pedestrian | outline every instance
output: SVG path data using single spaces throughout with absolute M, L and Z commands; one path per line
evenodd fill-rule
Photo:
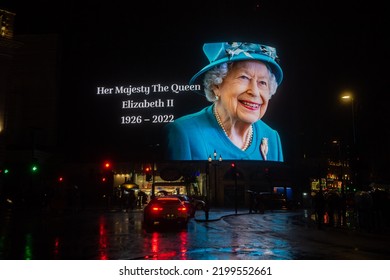
M 314 198 L 314 205 L 316 216 L 316 220 L 318 229 L 321 229 L 324 222 L 325 208 L 326 204 L 325 197 L 322 190 L 319 190 L 316 194 Z
M 371 231 L 373 227 L 373 199 L 371 193 L 367 191 L 360 191 L 356 193 L 355 194 L 355 203 L 357 210 L 357 212 L 359 228 L 361 230 Z
M 329 225 L 332 226 L 336 226 L 336 220 L 338 224 L 341 219 L 341 218 L 339 214 L 340 212 L 341 206 L 340 199 L 341 201 L 339 194 L 333 191 L 329 191 L 326 197 L 326 203 L 327 207 L 326 207 L 329 219 Z
M 256 197 L 257 193 L 253 191 L 249 190 L 247 191 L 249 194 L 249 213 L 251 214 L 252 212 L 257 213 L 257 201 Z
M 148 196 L 145 192 L 142 192 L 142 205 L 145 206 L 143 205 L 147 204 Z
M 137 198 L 135 193 L 136 192 L 132 189 L 129 190 L 129 195 L 128 200 L 129 198 L 128 204 L 128 208 L 129 206 L 128 210 L 134 210 L 135 206 L 136 208 Z
M 205 215 L 205 220 L 208 221 L 209 219 L 209 213 L 210 207 L 208 198 L 206 198 L 205 203 L 204 209 Z
M 217 146 L 224 159 L 261 160 L 283 161 L 283 156 L 281 142 L 278 132 L 266 124 L 262 119 L 266 112 L 271 98 L 275 93 L 283 78 L 283 73 L 279 63 L 275 48 L 261 44 L 255 43 L 233 42 L 234 43 L 221 42 L 217 43 L 205 43 L 202 49 L 209 60 L 209 64 L 195 74 L 189 82 L 195 89 L 203 87 L 203 91 L 193 90 L 203 95 L 211 104 L 199 111 L 179 118 L 165 126 L 166 146 L 166 159 L 171 160 L 207 160 Z
M 266 205 L 265 200 L 265 195 L 264 195 L 260 193 L 256 195 L 256 209 L 260 214 L 264 214 L 265 212 Z

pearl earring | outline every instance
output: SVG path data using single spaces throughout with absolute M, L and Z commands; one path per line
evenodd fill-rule
M 217 95 L 215 95 L 215 100 L 218 101 L 219 100 L 219 96 Z

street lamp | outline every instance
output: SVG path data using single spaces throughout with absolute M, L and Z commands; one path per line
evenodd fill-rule
M 338 225 L 343 226 L 347 225 L 346 224 L 346 197 L 345 190 L 346 182 L 344 166 L 344 159 L 341 152 L 341 143 L 339 140 L 335 140 L 331 142 L 336 145 L 337 145 L 338 151 L 338 155 L 339 173 L 337 177 L 338 179 L 341 183 L 341 217 L 339 217 L 338 221 Z
M 218 159 L 217 160 L 218 153 L 217 155 L 216 149 L 215 151 L 214 149 L 213 158 L 209 154 L 208 160 L 209 164 L 213 165 L 214 167 L 214 194 L 215 192 L 214 199 L 215 203 L 217 203 L 217 167 L 222 161 L 222 157 L 220 154 Z
M 353 135 L 352 150 L 350 165 L 351 169 L 350 170 L 352 174 L 352 180 L 353 184 L 357 184 L 356 179 L 357 181 L 357 175 L 356 164 L 358 159 L 357 150 L 356 132 L 355 115 L 356 115 L 355 110 L 355 99 L 352 93 L 348 92 L 345 92 L 341 97 L 342 101 L 351 104 L 352 122 L 352 131 Z M 347 182 L 347 178 L 344 173 L 342 179 L 342 214 L 342 225 L 346 225 L 346 196 L 345 189 Z
M 347 92 L 341 96 L 342 101 L 346 102 L 350 102 L 351 106 L 352 117 L 352 121 L 353 139 L 353 144 L 356 145 L 356 134 L 355 121 L 355 117 L 354 98 L 352 94 L 348 92 Z
M 217 154 L 216 150 L 214 150 L 213 157 L 216 162 L 217 159 Z M 212 159 L 211 155 L 209 155 L 208 160 L 210 162 L 212 162 L 213 159 Z M 220 154 L 218 161 L 220 162 L 222 161 L 222 157 Z

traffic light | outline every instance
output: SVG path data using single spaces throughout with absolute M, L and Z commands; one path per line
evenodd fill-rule
M 103 165 L 104 169 L 108 170 L 112 168 L 112 165 L 110 161 L 105 161 Z
M 31 171 L 33 174 L 38 173 L 39 169 L 39 168 L 38 164 L 34 163 L 33 165 L 32 163 L 31 170 Z
M 237 167 L 235 162 L 232 162 L 231 165 L 230 173 L 233 178 L 236 179 L 237 179 L 238 174 L 237 171 Z
M 7 168 L 3 168 L 5 169 L 0 169 L 0 174 L 2 174 L 6 175 L 11 171 Z
M 102 166 L 98 180 L 100 180 L 101 186 L 103 186 L 107 191 L 113 186 L 114 180 L 114 176 L 113 165 L 112 161 L 108 160 L 104 160 L 106 161 L 103 161 Z
M 145 167 L 144 174 L 145 172 L 145 177 L 146 181 L 152 181 L 152 171 L 150 167 L 148 166 L 149 167 Z

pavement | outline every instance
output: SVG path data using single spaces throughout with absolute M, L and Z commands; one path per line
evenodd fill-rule
M 21 259 L 36 258 L 61 259 L 80 257 L 88 259 L 100 258 L 95 249 L 100 248 L 98 253 L 109 251 L 111 258 L 123 259 L 123 242 L 131 240 L 134 235 L 138 236 L 142 226 L 140 218 L 143 209 L 136 209 L 128 211 L 139 213 L 135 215 L 115 215 L 124 211 L 120 209 L 89 209 L 76 213 L 71 212 L 55 213 L 43 213 L 39 214 L 31 212 L 25 212 L 0 211 L 0 259 Z M 271 221 L 280 216 L 282 221 L 287 221 L 292 225 L 297 226 L 294 231 L 294 236 L 304 241 L 302 246 L 316 246 L 320 244 L 329 244 L 329 248 L 336 252 L 340 247 L 344 250 L 350 248 L 360 248 L 364 252 L 374 252 L 372 258 L 380 258 L 390 256 L 386 244 L 390 244 L 390 230 L 382 228 L 379 233 L 375 228 L 369 231 L 353 227 L 330 226 L 328 222 L 320 228 L 313 217 L 313 212 L 309 209 L 281 210 L 266 210 L 264 214 L 250 214 L 248 208 L 229 208 L 211 207 L 207 220 L 204 210 L 197 210 L 193 222 L 204 223 L 205 227 L 200 228 L 208 229 L 215 228 L 210 224 L 229 216 L 240 221 L 245 220 L 247 215 L 249 222 L 253 217 Z M 253 231 L 247 230 L 254 234 L 261 231 L 261 225 L 253 225 Z M 164 236 L 163 241 L 164 246 L 171 246 L 171 241 L 166 241 Z M 270 241 L 279 235 L 270 234 Z M 110 248 L 106 247 L 109 239 L 112 243 Z M 216 234 L 224 234 L 216 230 Z
M 195 215 L 194 220 L 198 222 L 208 222 L 217 221 L 223 218 L 224 217 L 238 215 L 242 215 L 249 214 L 249 210 L 247 209 L 237 209 L 237 212 L 235 209 L 231 208 L 210 208 L 207 219 L 205 211 L 201 210 L 196 211 Z
M 377 228 L 360 228 L 354 220 L 356 218 L 351 214 L 347 220 L 345 226 L 332 226 L 327 222 L 323 223 L 320 227 L 315 218 L 313 211 L 309 209 L 298 209 L 293 211 L 295 211 L 296 215 L 295 219 L 297 223 L 306 228 L 310 228 L 320 230 L 324 232 L 343 232 L 344 234 L 364 236 L 372 238 L 384 238 L 388 239 L 390 236 L 390 226 L 388 225 Z M 203 210 L 196 211 L 194 220 L 198 222 L 212 222 L 220 220 L 225 217 L 240 215 L 252 215 L 247 208 L 238 208 L 237 210 L 233 208 L 210 208 L 208 218 Z M 267 209 L 263 214 L 268 214 L 273 212 Z M 274 213 L 281 212 L 286 210 L 275 210 Z

